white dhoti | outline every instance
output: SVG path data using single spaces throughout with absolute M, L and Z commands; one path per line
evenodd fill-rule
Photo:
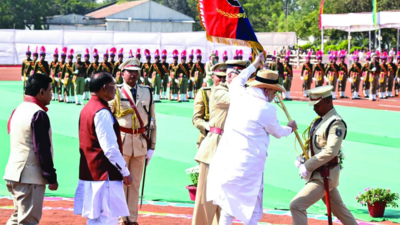
M 118 223 L 118 217 L 123 216 L 128 216 L 129 212 L 125 198 L 122 181 L 87 181 L 79 180 L 78 186 L 75 194 L 74 209 L 74 214 L 80 215 L 87 218 L 87 225 L 114 225 Z
M 246 225 L 257 225 L 260 220 L 262 219 L 263 215 L 263 183 L 262 181 L 262 186 L 259 192 L 256 204 L 249 222 L 243 224 Z M 228 213 L 226 211 L 222 210 L 221 213 L 220 222 L 219 220 L 219 225 L 231 225 L 233 220 L 233 216 L 232 216 Z

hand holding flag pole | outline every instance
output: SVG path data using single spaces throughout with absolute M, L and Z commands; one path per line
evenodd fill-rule
M 280 93 L 276 93 L 276 96 L 279 100 L 278 106 L 284 111 L 289 121 L 293 121 L 292 120 L 286 107 L 280 95 Z M 294 131 L 296 138 L 298 141 L 302 149 L 303 154 L 306 160 L 310 159 L 309 158 L 308 153 L 307 155 L 307 150 L 304 145 L 300 136 L 297 131 Z

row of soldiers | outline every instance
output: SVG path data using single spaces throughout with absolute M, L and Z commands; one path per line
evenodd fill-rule
M 74 55 L 74 50 L 70 48 L 69 53 L 67 47 L 62 48 L 61 58 L 59 62 L 58 48 L 53 55 L 53 60 L 50 64 L 45 60 L 46 52 L 44 45 L 40 49 L 40 53 L 36 50 L 33 54 L 33 59 L 31 59 L 31 53 L 28 46 L 26 53 L 26 58 L 22 64 L 21 75 L 24 82 L 24 88 L 27 77 L 35 73 L 41 73 L 52 77 L 53 81 L 53 100 L 68 103 L 83 104 L 83 100 L 88 100 L 90 96 L 88 84 L 92 73 L 96 71 L 105 71 L 111 73 L 116 80 L 118 84 L 122 84 L 121 72 L 119 67 L 123 62 L 123 48 L 118 53 L 116 48 L 107 49 L 103 56 L 103 61 L 99 63 L 99 52 L 94 48 L 93 57 L 95 62 L 89 62 L 90 54 L 87 48 L 84 57 L 84 61 L 81 54 L 76 54 L 76 61 L 73 63 Z M 209 85 L 212 85 L 212 81 L 209 77 L 212 66 L 219 62 L 219 58 L 218 51 L 213 52 L 210 57 L 210 61 L 205 64 L 202 61 L 202 52 L 198 48 L 195 53 L 197 59 L 194 63 L 194 49 L 188 56 L 186 50 L 181 52 L 181 62 L 178 63 L 179 51 L 173 50 L 173 63 L 169 64 L 166 62 L 167 56 L 167 50 L 162 50 L 161 56 L 158 49 L 154 54 L 155 61 L 151 62 L 152 57 L 150 52 L 147 48 L 144 52 L 146 58 L 146 62 L 141 64 L 140 77 L 139 83 L 154 87 L 154 98 L 155 102 L 161 102 L 160 99 L 168 99 L 172 101 L 188 102 L 188 99 L 193 99 L 196 92 L 209 81 Z M 141 50 L 138 48 L 134 57 L 131 49 L 129 53 L 129 58 L 135 57 L 141 59 Z M 243 56 L 243 50 L 236 50 L 234 59 L 242 60 Z M 224 51 L 223 56 L 223 62 L 228 60 L 227 51 Z M 115 62 L 115 56 L 119 58 Z
M 400 69 L 400 51 L 396 56 L 392 55 L 388 56 L 387 52 L 383 52 L 381 55 L 379 51 L 374 53 L 368 52 L 366 56 L 366 63 L 361 65 L 358 52 L 353 52 L 353 60 L 354 60 L 349 69 L 345 61 L 347 51 L 333 52 L 329 57 L 329 62 L 325 66 L 322 62 L 323 53 L 319 50 L 316 55 L 318 62 L 314 67 L 310 62 L 310 54 L 306 58 L 306 63 L 303 65 L 301 75 L 303 82 L 304 96 L 308 97 L 306 90 L 310 90 L 313 79 L 316 87 L 324 85 L 324 83 L 334 86 L 332 93 L 333 99 L 336 99 L 336 89 L 338 89 L 340 98 L 349 98 L 345 95 L 346 85 L 348 81 L 351 85 L 352 99 L 360 99 L 360 98 L 358 93 L 363 82 L 363 90 L 364 98 L 368 98 L 375 102 L 379 93 L 379 98 L 386 99 L 390 97 L 398 96 L 399 91 Z M 397 59 L 397 63 L 392 63 L 396 57 Z M 339 64 L 336 63 L 338 58 L 339 55 Z M 395 93 L 393 96 L 393 89 Z

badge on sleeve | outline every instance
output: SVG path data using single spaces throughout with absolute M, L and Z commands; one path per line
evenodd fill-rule
M 341 137 L 343 133 L 341 129 L 339 128 L 337 128 L 336 131 L 336 135 L 339 137 Z

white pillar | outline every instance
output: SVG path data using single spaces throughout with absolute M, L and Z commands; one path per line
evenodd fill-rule
M 369 49 L 370 51 L 372 47 L 371 36 L 371 31 L 369 31 Z
M 324 54 L 324 30 L 322 26 L 321 31 L 321 50 Z
M 396 54 L 399 50 L 399 33 L 400 29 L 397 29 L 397 43 Z
M 378 47 L 381 52 L 381 30 L 379 26 L 379 36 L 378 40 L 379 46 Z
M 348 54 L 350 54 L 351 40 L 351 26 L 349 27 L 348 36 Z

